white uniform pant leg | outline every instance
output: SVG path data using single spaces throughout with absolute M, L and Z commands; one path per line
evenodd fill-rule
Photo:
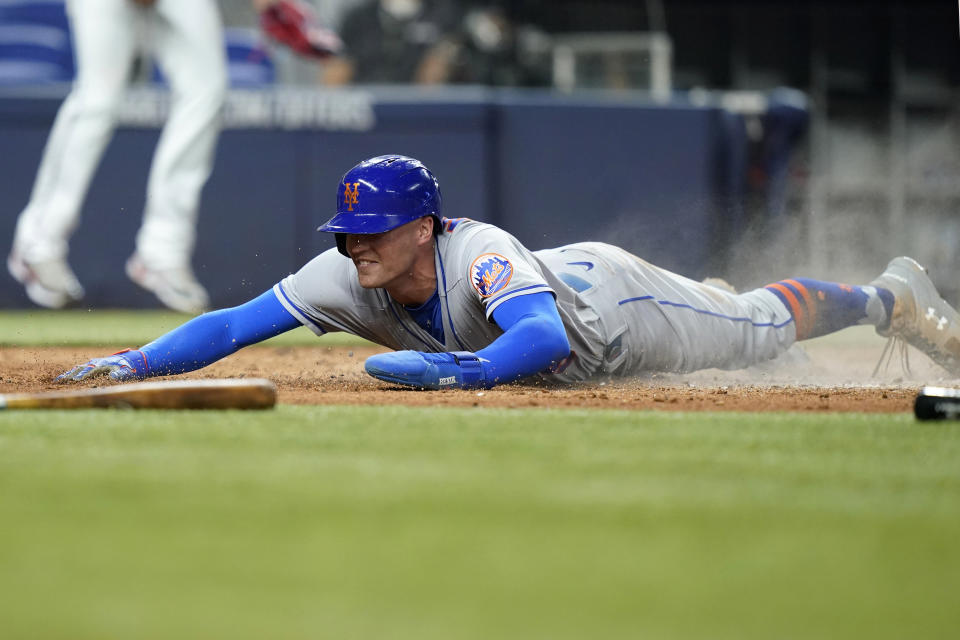
M 137 237 L 137 251 L 151 267 L 159 269 L 173 268 L 189 264 L 195 241 L 197 213 L 201 191 L 211 172 L 214 152 L 220 129 L 220 116 L 227 89 L 227 74 L 222 24 L 216 3 L 212 0 L 157 0 L 154 30 L 154 53 L 171 86 L 172 92 L 171 110 L 153 158 L 148 181 L 147 199 L 143 223 Z
M 758 289 L 741 294 L 733 294 L 678 275 L 630 256 L 637 263 L 629 269 L 629 293 L 615 302 L 620 311 L 619 319 L 626 325 L 627 358 L 618 373 L 631 374 L 653 371 L 683 373 L 709 368 L 740 369 L 777 357 L 795 342 L 795 325 L 787 309 L 775 295 L 765 289 Z
M 41 262 L 63 258 L 67 255 L 69 237 L 79 222 L 80 210 L 94 172 L 113 133 L 117 110 L 124 94 L 136 49 L 137 27 L 140 12 L 130 0 L 68 0 L 67 9 L 74 40 L 77 74 L 72 90 L 60 108 L 46 144 L 29 203 L 19 217 L 14 241 L 29 262 Z

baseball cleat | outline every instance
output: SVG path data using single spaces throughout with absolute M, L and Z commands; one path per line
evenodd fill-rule
M 125 272 L 133 282 L 145 289 L 153 292 L 164 305 L 174 310 L 194 314 L 202 313 L 209 308 L 209 297 L 206 290 L 196 279 L 191 269 L 187 266 L 164 269 L 152 269 L 136 253 L 127 260 Z
M 65 260 L 60 259 L 33 263 L 26 261 L 15 248 L 8 256 L 7 264 L 10 274 L 25 287 L 26 292 L 31 301 L 40 306 L 53 309 L 59 309 L 78 302 L 84 297 L 85 291 L 74 273 Z
M 923 352 L 952 375 L 960 376 L 960 314 L 941 298 L 924 267 L 910 257 L 897 257 L 890 262 L 883 274 L 870 283 L 871 286 L 886 288 L 894 294 L 894 303 L 890 321 L 886 327 L 877 327 L 877 334 L 886 337 L 898 337 Z

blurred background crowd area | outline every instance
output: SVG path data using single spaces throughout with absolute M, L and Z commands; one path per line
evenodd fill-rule
M 812 0 L 808 1 L 732 0 L 310 0 L 321 20 L 339 33 L 346 44 L 345 55 L 318 69 L 309 65 L 297 68 L 282 59 L 281 81 L 329 84 L 358 83 L 472 83 L 505 86 L 550 86 L 576 83 L 579 88 L 648 89 L 652 38 L 661 38 L 669 52 L 670 89 L 718 88 L 755 90 L 782 86 L 883 95 L 903 88 L 897 84 L 910 83 L 909 90 L 935 90 L 960 84 L 957 7 L 937 0 Z M 227 26 L 253 28 L 257 19 L 247 1 L 219 0 Z M 571 54 L 577 59 L 576 80 L 569 79 L 563 66 Z M 288 58 L 287 53 L 273 50 L 273 57 Z
M 237 89 L 316 88 L 402 86 L 427 95 L 431 87 L 480 87 L 563 96 L 620 95 L 641 105 L 680 109 L 708 105 L 735 114 L 746 139 L 746 159 L 729 159 L 738 202 L 715 207 L 729 224 L 717 246 L 723 245 L 722 272 L 736 280 L 749 280 L 757 265 L 784 263 L 784 246 L 804 247 L 793 263 L 860 275 L 864 255 L 888 257 L 891 252 L 913 252 L 935 270 L 954 275 L 960 268 L 960 101 L 960 21 L 957 4 L 933 0 L 810 0 L 805 2 L 741 0 L 309 0 L 320 22 L 337 32 L 345 44 L 343 54 L 320 62 L 303 59 L 267 39 L 258 28 L 258 17 L 249 0 L 218 0 L 223 15 L 232 86 Z M 73 72 L 68 29 L 61 0 L 0 0 L 0 86 L 11 92 L 24 85 L 68 82 Z M 133 70 L 142 84 L 162 84 L 162 77 L 149 59 Z M 52 6 L 52 14 L 35 13 L 30 21 L 9 11 L 28 4 Z M 957 302 L 960 284 L 952 277 L 937 283 Z
M 257 30 L 258 16 L 249 0 L 217 0 L 227 29 L 227 43 L 235 48 L 233 60 L 241 61 L 244 46 L 263 55 L 263 64 L 274 72 L 237 81 L 335 85 L 362 83 L 478 84 L 500 86 L 546 86 L 633 89 L 651 88 L 650 58 L 665 57 L 670 89 L 683 91 L 697 88 L 750 90 L 789 86 L 811 91 L 834 90 L 883 95 L 902 89 L 931 91 L 960 84 L 957 6 L 937 0 L 817 0 L 802 1 L 727 0 L 306 0 L 322 23 L 339 33 L 345 44 L 344 54 L 319 66 L 300 60 L 283 48 L 269 45 Z M 54 49 L 65 44 L 37 26 L 67 26 L 62 14 L 63 0 L 0 0 L 0 83 L 20 82 L 13 64 L 18 56 L 30 57 L 27 44 Z M 37 60 L 55 61 L 55 55 L 33 52 Z

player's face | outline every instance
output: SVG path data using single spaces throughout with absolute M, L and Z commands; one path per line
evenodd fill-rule
M 346 248 L 356 267 L 360 285 L 366 288 L 402 289 L 414 275 L 416 262 L 426 240 L 432 240 L 432 227 L 429 220 L 418 219 L 384 233 L 374 234 L 348 234 L 346 240 Z

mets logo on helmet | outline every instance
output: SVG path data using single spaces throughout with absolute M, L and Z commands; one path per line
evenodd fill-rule
M 353 211 L 353 205 L 358 204 L 358 188 L 359 182 L 352 183 L 344 183 L 345 190 L 344 191 L 344 204 L 348 204 L 348 211 Z M 350 189 L 352 184 L 352 190 Z
M 513 267 L 508 259 L 498 254 L 489 253 L 478 256 L 472 263 L 470 271 L 471 282 L 481 297 L 488 297 L 504 289 L 511 280 L 513 273 Z

